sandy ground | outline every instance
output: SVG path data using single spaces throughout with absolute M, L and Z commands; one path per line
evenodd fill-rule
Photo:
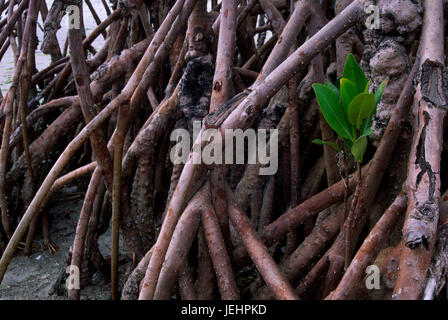
M 80 191 L 77 187 L 66 187 L 57 194 L 49 205 L 50 232 L 52 241 L 57 247 L 57 252 L 53 255 L 48 251 L 43 249 L 43 241 L 40 228 L 36 230 L 35 247 L 29 257 L 25 257 L 22 251 L 18 251 L 16 256 L 12 260 L 0 286 L 0 300 L 33 300 L 38 299 L 45 300 L 66 299 L 66 296 L 59 296 L 53 289 L 56 282 L 64 271 L 67 253 L 69 248 L 73 243 L 77 223 L 83 200 L 82 196 L 69 200 L 61 200 Z M 98 300 L 105 300 L 110 298 L 110 283 L 98 272 L 92 277 L 92 283 L 82 288 L 81 293 L 81 299 Z M 111 226 L 98 240 L 100 251 L 106 260 L 110 258 L 111 246 Z M 125 251 L 123 240 L 120 236 L 120 275 L 130 271 L 130 262 L 123 264 Z M 121 285 L 126 278 L 122 276 L 119 280 Z
M 26 257 L 19 251 L 16 257 L 11 261 L 4 279 L 0 287 L 0 299 L 65 299 L 65 297 L 54 294 L 50 295 L 53 287 L 64 268 L 66 256 L 69 248 L 73 242 L 77 222 L 82 203 L 82 198 L 77 200 L 58 202 L 53 202 L 49 214 L 51 225 L 50 229 L 53 241 L 58 247 L 57 252 L 53 255 L 46 251 L 41 247 L 42 243 L 40 232 L 37 236 L 35 242 L 39 247 L 35 248 L 30 257 Z M 83 299 L 108 299 L 110 287 L 99 274 L 94 276 L 93 283 L 81 291 Z M 100 239 L 100 245 L 102 253 L 108 256 L 110 251 L 110 229 Z
M 0 288 L 0 299 L 66 299 L 65 297 L 54 295 L 49 295 L 55 282 L 63 271 L 68 248 L 72 245 L 79 213 L 82 205 L 82 198 L 61 202 L 53 201 L 50 205 L 50 219 L 52 240 L 58 247 L 57 253 L 53 255 L 39 247 L 34 249 L 32 255 L 28 258 L 23 256 L 22 252 L 18 252 L 17 256 L 12 260 Z M 93 276 L 92 284 L 82 289 L 82 299 L 110 299 L 110 286 L 99 273 Z M 14 66 L 14 58 L 10 48 L 0 63 L 0 87 L 3 93 L 7 91 L 11 83 Z M 99 239 L 101 251 L 106 258 L 110 255 L 110 229 Z M 83 9 L 86 28 L 87 33 L 95 28 L 96 24 L 86 4 Z M 49 65 L 51 58 L 37 49 L 36 56 L 36 63 L 39 70 Z M 66 35 L 66 20 L 65 16 L 57 35 L 61 48 L 63 48 Z M 91 0 L 101 20 L 105 18 L 105 10 L 100 0 Z M 105 41 L 101 36 L 92 44 L 96 49 L 100 48 Z M 39 229 L 36 240 L 37 245 L 42 243 Z M 41 43 L 43 36 L 42 32 L 38 26 L 38 38 Z M 49 9 L 53 1 L 46 0 Z M 65 192 L 69 194 L 74 191 L 69 188 Z M 40 15 L 38 23 L 43 26 Z

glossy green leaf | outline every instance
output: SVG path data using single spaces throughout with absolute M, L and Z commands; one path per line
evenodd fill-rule
M 369 79 L 367 84 L 364 90 L 364 92 L 368 93 L 369 91 L 370 86 L 371 82 L 371 80 Z
M 314 139 L 312 142 L 319 145 L 328 145 L 334 149 L 339 152 L 341 149 L 339 145 L 335 143 L 327 141 L 325 141 L 318 139 Z
M 332 83 L 328 81 L 324 83 L 326 84 L 325 85 L 335 93 L 335 94 L 339 96 L 340 92 L 338 88 Z
M 356 162 L 363 162 L 363 157 L 365 152 L 367 148 L 367 137 L 360 137 L 354 142 L 351 148 L 351 152 Z
M 357 90 L 355 85 L 352 81 L 345 78 L 341 78 L 340 81 L 340 88 L 341 96 L 345 112 L 346 111 L 347 112 L 349 104 L 353 99 L 353 98 L 357 96 Z
M 375 108 L 375 96 L 371 93 L 361 93 L 353 99 L 348 107 L 347 113 L 349 122 L 358 129 L 360 129 L 362 124 L 365 119 L 371 117 Z
M 375 93 L 375 106 L 377 106 L 380 102 L 385 89 L 388 83 L 387 79 L 386 78 L 380 85 Z
M 351 149 L 353 145 L 353 141 L 352 141 L 348 139 L 344 139 L 346 138 L 343 139 L 346 145 Z
M 347 58 L 342 77 L 351 80 L 356 86 L 358 94 L 359 93 L 364 92 L 365 89 L 368 82 L 363 70 L 362 70 L 352 53 Z
M 339 97 L 330 89 L 326 86 L 321 84 L 313 84 L 312 86 L 317 97 L 320 108 L 325 119 L 333 130 L 339 135 L 344 138 L 353 139 L 351 131 L 351 126 L 348 121 L 347 116 L 344 110 L 340 107 L 339 102 Z
M 369 136 L 372 132 L 372 121 L 371 117 L 364 120 L 364 121 L 361 127 L 360 132 L 360 137 L 367 136 Z

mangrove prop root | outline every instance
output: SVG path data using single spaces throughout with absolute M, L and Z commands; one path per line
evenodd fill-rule
M 48 9 L 44 0 L 0 1 L 0 62 L 12 60 L 10 80 L 0 98 L 0 213 L 0 282 L 8 275 L 7 269 L 18 249 L 29 255 L 37 250 L 38 225 L 42 224 L 43 248 L 53 253 L 58 249 L 57 237 L 49 226 L 61 217 L 49 213 L 57 200 L 72 187 L 84 198 L 67 264 L 78 268 L 85 279 L 100 271 L 111 284 L 111 299 L 330 299 L 334 300 L 381 297 L 391 299 L 437 299 L 446 285 L 447 256 L 447 195 L 439 191 L 448 187 L 441 161 L 448 151 L 444 128 L 448 97 L 444 35 L 447 21 L 442 0 L 350 0 L 326 1 L 302 0 L 292 1 L 182 0 L 164 1 L 120 0 L 110 8 L 104 0 L 87 1 L 82 25 L 92 18 L 93 28 L 68 28 L 64 46 L 58 43 L 64 15 L 71 4 L 83 9 L 79 1 L 55 0 Z M 312 89 L 312 83 L 336 82 L 343 73 L 345 59 L 351 53 L 358 57 L 374 91 L 385 78 L 389 81 L 376 111 L 363 164 L 354 169 L 351 156 L 343 160 L 330 145 L 319 146 L 313 143 L 314 138 L 342 144 L 320 110 Z M 363 289 L 366 268 L 374 263 L 393 273 L 381 276 L 388 289 L 372 295 Z M 266 141 L 267 155 L 277 158 L 277 170 L 266 176 L 259 173 L 268 167 L 259 151 L 250 147 L 250 129 L 255 129 L 258 147 Z M 217 159 L 232 147 L 238 154 L 219 163 L 196 162 L 198 153 L 208 151 Z M 381 8 L 380 30 L 368 27 L 372 17 L 364 10 L 373 4 Z M 100 251 L 100 237 L 111 226 L 111 252 Z M 245 135 L 243 149 L 234 147 L 238 139 L 228 139 L 228 130 L 241 130 Z M 69 288 L 68 298 L 81 299 L 84 288 Z M 42 64 L 36 50 L 38 44 L 48 63 Z M 101 1 L 107 16 L 95 6 Z M 176 153 L 182 157 L 181 163 L 173 162 Z M 209 129 L 217 129 L 210 140 Z M 37 25 L 39 13 L 44 25 Z

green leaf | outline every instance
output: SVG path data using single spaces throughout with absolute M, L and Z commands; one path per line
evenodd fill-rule
M 344 69 L 342 77 L 351 80 L 356 86 L 358 93 L 364 92 L 365 89 L 368 82 L 363 70 L 362 70 L 352 53 L 347 58 Z
M 340 81 L 340 86 L 341 90 L 340 90 L 344 108 L 346 112 L 347 112 L 349 104 L 358 93 L 355 85 L 352 81 L 345 78 L 341 78 Z
M 368 93 L 369 91 L 370 85 L 371 83 L 371 79 L 369 79 L 367 84 L 364 90 L 364 92 Z
M 353 99 L 348 107 L 348 111 L 347 113 L 349 122 L 353 125 L 358 129 L 360 129 L 362 124 L 365 119 L 371 117 L 375 109 L 375 96 L 371 93 L 361 93 Z
M 312 142 L 319 145 L 328 145 L 333 148 L 337 151 L 341 151 L 341 149 L 339 145 L 335 143 L 327 141 L 325 141 L 318 139 L 314 139 Z
M 377 106 L 380 102 L 385 89 L 388 83 L 388 81 L 386 78 L 380 85 L 375 93 L 375 106 Z
M 339 96 L 340 93 L 338 88 L 332 83 L 328 81 L 326 83 L 325 81 L 325 86 L 326 86 L 334 92 L 335 94 Z
M 354 142 L 351 148 L 351 152 L 354 157 L 354 161 L 362 163 L 363 161 L 363 157 L 365 152 L 367 148 L 367 137 L 360 137 Z
M 345 143 L 349 148 L 350 149 L 351 149 L 353 145 L 353 141 L 347 139 L 343 139 Z
M 367 136 L 369 136 L 372 132 L 372 120 L 371 118 L 367 118 L 363 123 L 361 128 L 360 131 L 360 137 Z
M 347 116 L 344 110 L 339 105 L 339 97 L 330 89 L 324 85 L 320 84 L 313 84 L 312 86 L 316 95 L 319 104 L 323 115 L 325 119 L 333 130 L 339 135 L 344 138 L 352 140 L 353 138 L 351 131 L 351 126 L 348 121 Z

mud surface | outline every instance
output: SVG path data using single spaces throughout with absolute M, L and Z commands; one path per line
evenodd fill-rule
M 0 286 L 0 300 L 39 299 L 67 299 L 52 293 L 54 285 L 64 269 L 67 252 L 73 241 L 77 222 L 83 199 L 79 197 L 74 200 L 69 187 L 64 194 L 67 200 L 52 200 L 49 207 L 49 215 L 52 240 L 58 247 L 57 252 L 53 255 L 43 250 L 41 234 L 39 229 L 35 241 L 35 246 L 30 257 L 25 257 L 22 251 L 18 251 L 9 266 L 3 281 Z M 98 273 L 93 276 L 92 283 L 81 290 L 81 299 L 109 299 L 110 293 L 110 284 Z M 4 95 L 10 87 L 14 68 L 14 57 L 10 47 L 0 63 L 0 89 Z M 37 34 L 39 42 L 36 57 L 36 67 L 40 70 L 48 66 L 51 61 L 51 57 L 41 52 L 40 48 L 43 38 L 42 30 L 37 26 Z M 110 228 L 99 240 L 100 249 L 106 259 L 110 256 L 110 238 L 111 232 Z M 87 6 L 83 5 L 83 10 L 86 33 L 89 33 L 97 26 Z M 57 36 L 60 47 L 63 48 L 67 32 L 66 25 L 66 16 L 61 23 L 61 28 L 57 31 Z M 102 21 L 106 16 L 105 10 L 101 0 L 90 0 Z M 97 50 L 105 43 L 101 34 L 93 43 L 93 47 Z M 45 0 L 49 10 L 53 1 Z M 43 22 L 39 14 L 38 23 L 43 27 Z
M 52 292 L 54 286 L 64 269 L 66 257 L 69 248 L 73 243 L 77 222 L 82 205 L 83 199 L 80 197 L 76 199 L 68 200 L 62 200 L 70 195 L 70 188 L 67 188 L 59 201 L 53 201 L 49 210 L 50 228 L 53 243 L 57 245 L 57 252 L 53 255 L 48 251 L 43 250 L 43 241 L 40 231 L 37 235 L 33 251 L 29 257 L 25 257 L 22 251 L 19 251 L 10 264 L 0 287 L 0 300 L 39 299 L 66 299 L 66 296 L 58 296 L 57 293 Z M 99 272 L 93 276 L 92 283 L 81 289 L 81 299 L 109 299 L 110 293 L 110 285 Z M 106 259 L 110 256 L 111 230 L 110 228 L 99 239 L 99 243 L 100 251 Z

